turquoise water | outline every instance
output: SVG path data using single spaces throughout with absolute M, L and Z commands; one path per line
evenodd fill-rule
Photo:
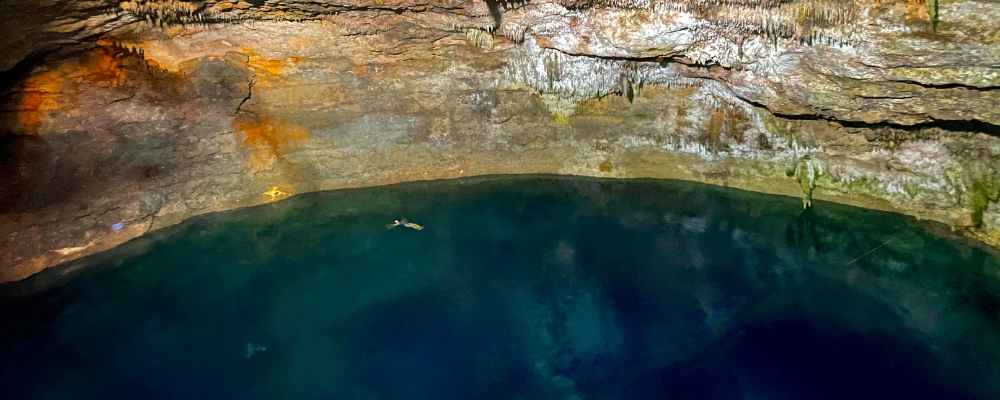
M 436 182 L 311 194 L 259 207 L 200 217 L 94 257 L 0 288 L 0 310 L 6 323 L 0 335 L 0 389 L 7 399 L 213 399 L 717 399 L 1000 398 L 1000 258 L 969 242 L 934 234 L 910 218 L 821 202 L 805 213 L 797 200 L 678 182 L 596 180 L 583 178 L 519 177 Z M 384 225 L 401 216 L 426 227 L 421 231 Z

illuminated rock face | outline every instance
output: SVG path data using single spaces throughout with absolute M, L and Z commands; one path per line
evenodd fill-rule
M 0 262 L 0 280 L 20 279 L 46 267 L 99 251 L 197 214 L 263 203 L 309 191 L 496 173 L 546 173 L 686 179 L 796 196 L 810 190 L 814 198 L 898 211 L 946 223 L 996 246 L 1000 239 L 1000 10 L 989 2 L 857 1 L 563 1 L 497 5 L 466 1 L 181 1 L 75 2 L 14 0 L 1 4 L 0 70 L 6 70 L 0 153 L 0 248 L 10 255 Z M 794 171 L 804 157 L 821 172 L 804 187 Z

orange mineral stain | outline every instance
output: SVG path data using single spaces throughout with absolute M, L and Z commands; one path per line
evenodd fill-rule
M 257 173 L 267 169 L 292 146 L 308 138 L 308 132 L 305 128 L 293 123 L 282 121 L 265 115 L 257 117 L 247 116 L 240 116 L 233 120 L 234 131 L 241 143 L 250 150 L 248 165 L 250 172 Z
M 302 60 L 297 57 L 291 57 L 284 59 L 269 59 L 261 56 L 253 50 L 249 48 L 243 48 L 239 51 L 246 56 L 248 67 L 255 73 L 255 81 L 259 84 L 268 85 L 271 80 L 283 74 L 287 68 Z
M 84 55 L 80 59 L 79 64 L 75 71 L 69 73 L 74 79 L 81 80 L 103 87 L 116 87 L 122 85 L 126 79 L 126 73 L 123 67 L 121 58 L 116 57 L 111 50 L 104 48 L 99 48 Z
M 875 0 L 873 3 L 875 8 L 879 8 L 885 6 L 892 6 L 901 2 L 905 8 L 905 20 L 908 22 L 929 22 L 930 18 L 927 6 L 927 2 L 931 0 Z
M 33 73 L 22 83 L 21 94 L 18 104 L 18 115 L 17 120 L 21 128 L 28 133 L 37 133 L 43 122 L 53 111 L 57 111 L 64 105 L 72 104 L 74 100 L 72 94 L 88 86 L 94 86 L 107 88 L 121 86 L 126 81 L 126 73 L 120 57 L 116 57 L 116 50 L 106 47 L 99 47 L 77 58 L 65 61 L 53 68 Z M 70 84 L 76 85 L 76 90 L 71 90 Z
M 905 7 L 905 18 L 906 22 L 926 22 L 930 19 L 926 3 L 927 0 L 901 0 Z
M 49 113 L 59 108 L 59 96 L 63 86 L 63 76 L 56 71 L 45 71 L 31 76 L 25 81 L 18 107 L 18 122 L 21 128 L 31 133 L 35 133 Z

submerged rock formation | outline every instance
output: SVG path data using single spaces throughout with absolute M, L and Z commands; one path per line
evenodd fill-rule
M 902 212 L 948 224 L 993 245 L 1000 245 L 1000 7 L 988 0 L 563 0 L 528 2 L 404 0 L 110 1 L 9 0 L 1 4 L 0 66 L 5 78 L 0 128 L 0 247 L 7 255 L 0 264 L 0 282 L 21 279 L 47 267 L 111 247 L 142 234 L 198 214 L 263 203 L 310 191 L 485 174 L 544 173 L 688 179 L 760 191 L 816 198 Z

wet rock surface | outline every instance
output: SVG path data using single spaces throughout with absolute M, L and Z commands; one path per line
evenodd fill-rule
M 16 0 L 1 5 L 4 30 L 0 70 L 5 70 L 0 147 L 0 247 L 10 255 L 0 265 L 0 281 L 20 279 L 55 264 L 96 252 L 194 215 L 267 202 L 310 191 L 486 174 L 545 173 L 686 179 L 767 192 L 817 198 L 901 212 L 942 222 L 996 246 L 1000 240 L 1000 8 L 983 1 L 925 2 L 803 1 L 666 2 L 644 1 L 543 2 L 494 4 L 464 1 L 396 2 L 205 1 L 55 2 Z M 806 156 L 819 172 L 805 179 L 795 171 Z

